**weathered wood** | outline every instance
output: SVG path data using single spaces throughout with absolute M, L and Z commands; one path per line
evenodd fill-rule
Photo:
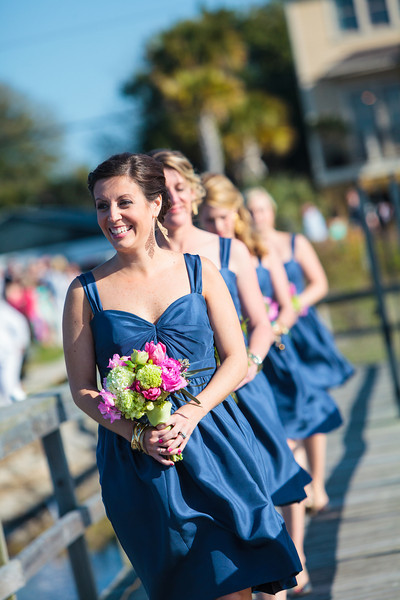
M 0 460 L 13 452 L 59 428 L 60 424 L 70 419 L 79 418 L 83 415 L 73 402 L 68 385 L 62 385 L 45 393 L 29 397 L 22 403 L 15 403 L 10 406 L 0 408 Z
M 4 566 L 0 568 L 0 600 L 4 600 L 12 593 L 16 592 L 26 585 L 30 578 L 38 572 L 42 567 L 81 537 L 88 526 L 99 521 L 104 515 L 102 501 L 96 493 L 83 505 L 62 517 L 51 527 L 20 552 L 18 556 Z
M 59 510 L 60 517 L 62 517 L 70 512 L 75 510 L 78 506 L 75 494 L 73 480 L 70 473 L 64 450 L 60 431 L 57 429 L 42 438 L 43 445 L 49 465 L 56 500 Z M 95 580 L 89 554 L 84 536 L 82 531 L 80 536 L 72 543 L 67 545 L 70 561 L 74 576 L 75 582 L 80 600 L 97 600 L 97 592 Z

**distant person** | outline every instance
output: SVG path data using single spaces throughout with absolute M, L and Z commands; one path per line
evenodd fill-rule
M 302 216 L 303 230 L 306 237 L 312 242 L 322 242 L 328 239 L 329 234 L 325 219 L 321 212 L 316 205 L 309 203 L 305 203 L 302 207 Z
M 313 247 L 304 236 L 276 230 L 275 225 L 276 202 L 264 188 L 253 188 L 246 192 L 247 205 L 252 215 L 256 231 L 266 245 L 272 245 L 277 251 L 285 267 L 288 278 L 292 285 L 293 300 L 299 316 L 298 320 L 291 329 L 290 336 L 300 362 L 303 376 L 308 378 L 315 387 L 325 390 L 340 385 L 353 374 L 354 369 L 337 348 L 331 334 L 318 317 L 314 304 L 323 298 L 329 289 L 325 272 Z M 314 513 L 327 509 L 329 499 L 325 488 L 324 475 L 325 467 L 326 435 L 321 432 L 307 438 L 305 445 L 312 478 L 312 494 L 310 494 L 310 507 Z
M 1 294 L 0 303 L 0 406 L 8 405 L 15 401 L 20 401 L 26 399 L 26 394 L 22 387 L 21 378 L 22 367 L 25 355 L 30 345 L 30 329 L 26 318 L 17 310 L 10 305 Z

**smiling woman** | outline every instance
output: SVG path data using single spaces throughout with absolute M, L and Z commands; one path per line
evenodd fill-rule
M 164 216 L 169 204 L 162 165 L 149 156 L 124 154 L 113 156 L 89 175 L 89 188 L 95 200 L 99 226 L 116 251 L 112 259 L 73 281 L 67 296 L 64 314 L 64 349 L 71 391 L 77 405 L 100 424 L 97 455 L 103 499 L 108 516 L 125 551 L 142 581 L 150 600 L 185 597 L 194 600 L 251 600 L 251 589 L 272 593 L 294 585 L 300 562 L 280 516 L 274 509 L 260 464 L 262 459 L 251 428 L 229 395 L 247 372 L 247 358 L 241 330 L 230 295 L 217 269 L 206 259 L 161 248 L 155 242 L 156 221 Z M 187 360 L 195 373 L 185 389 L 194 399 L 187 403 L 179 391 L 170 394 L 173 415 L 155 428 L 142 418 L 139 423 L 122 417 L 113 421 L 103 419 L 98 407 L 102 399 L 97 389 L 96 365 L 103 380 L 107 375 L 111 356 L 129 356 L 150 346 L 152 342 L 162 346 L 170 359 L 177 361 Z M 191 195 L 188 191 L 185 200 L 176 204 L 171 219 L 191 206 Z M 185 447 L 184 460 L 176 464 L 171 456 L 181 454 Z M 222 364 L 216 369 L 214 342 Z M 136 389 L 131 380 L 130 395 Z

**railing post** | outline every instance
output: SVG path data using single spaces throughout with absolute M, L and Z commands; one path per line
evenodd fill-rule
M 394 177 L 390 181 L 389 187 L 390 197 L 393 203 L 396 223 L 397 227 L 397 232 L 398 242 L 400 246 L 400 185 L 396 181 Z
M 364 231 L 367 247 L 372 275 L 374 281 L 376 296 L 378 304 L 378 310 L 388 358 L 396 400 L 400 409 L 400 387 L 398 375 L 398 367 L 392 341 L 391 329 L 386 310 L 384 294 L 382 287 L 380 273 L 379 264 L 376 255 L 372 235 L 367 223 L 365 214 L 366 200 L 366 196 L 365 191 L 358 187 L 358 191 L 361 211 L 360 210 L 361 223 Z
M 70 474 L 65 454 L 60 431 L 58 428 L 57 430 L 43 437 L 42 441 L 48 462 L 59 512 L 59 517 L 78 507 L 72 478 Z M 85 537 L 83 535 L 68 547 L 69 558 L 73 572 L 78 594 L 80 600 L 98 600 L 97 590 Z
M 9 561 L 8 552 L 3 528 L 1 521 L 0 522 L 0 566 L 6 565 Z M 7 598 L 7 600 L 16 600 L 16 598 L 15 593 Z

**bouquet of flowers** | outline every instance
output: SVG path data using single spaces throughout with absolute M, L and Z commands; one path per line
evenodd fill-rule
M 263 298 L 267 312 L 269 319 L 271 322 L 275 321 L 278 316 L 279 312 L 279 307 L 278 303 L 271 298 L 267 296 L 264 296 Z
M 308 310 L 307 306 L 301 307 L 300 304 L 296 287 L 294 283 L 290 283 L 289 287 L 292 301 L 292 305 L 294 309 L 299 315 L 300 316 L 305 316 L 308 314 Z
M 108 367 L 110 371 L 103 381 L 103 387 L 100 393 L 102 400 L 97 406 L 104 418 L 113 422 L 122 416 L 128 419 L 136 420 L 146 416 L 150 424 L 154 427 L 161 423 L 165 423 L 171 414 L 172 404 L 167 399 L 171 393 L 180 391 L 186 398 L 199 404 L 198 399 L 185 389 L 188 383 L 188 377 L 205 369 L 188 372 L 189 363 L 187 359 L 177 360 L 167 356 L 166 348 L 161 342 L 157 344 L 153 342 L 146 343 L 144 351 L 133 350 L 130 356 L 121 356 L 115 353 L 109 361 Z

